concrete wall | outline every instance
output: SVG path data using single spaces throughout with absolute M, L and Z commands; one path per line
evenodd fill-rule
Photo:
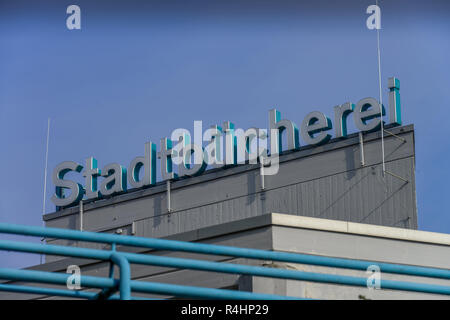
M 259 165 L 244 165 L 226 169 L 212 170 L 200 176 L 172 182 L 172 212 L 168 214 L 166 204 L 166 187 L 164 182 L 150 188 L 132 191 L 122 195 L 84 204 L 84 230 L 104 232 L 113 232 L 121 227 L 123 234 L 131 234 L 133 222 L 136 235 L 148 237 L 165 237 L 197 229 L 274 212 L 372 224 L 417 229 L 415 189 L 415 176 L 414 131 L 411 125 L 388 129 L 402 139 L 387 134 L 385 141 L 387 170 L 406 180 L 387 174 L 382 176 L 380 132 L 364 134 L 364 149 L 365 165 L 361 166 L 361 150 L 357 133 L 344 140 L 335 139 L 325 145 L 317 147 L 304 147 L 297 151 L 283 154 L 280 159 L 280 169 L 277 175 L 265 177 L 265 190 L 261 190 L 261 181 Z M 79 229 L 79 207 L 73 207 L 43 216 L 47 227 Z M 71 242 L 49 239 L 48 243 L 75 244 Z
M 272 250 L 299 253 L 304 253 L 322 256 L 371 261 L 375 265 L 380 262 L 448 269 L 450 265 L 450 235 L 428 232 L 337 221 L 310 218 L 292 217 L 274 214 L 272 218 Z M 284 295 L 315 299 L 361 300 L 366 299 L 450 299 L 450 296 L 393 290 L 378 290 L 366 288 L 340 285 L 279 279 L 272 279 L 250 276 L 244 276 L 239 279 L 239 290 Z M 354 276 L 367 278 L 369 274 L 363 271 L 299 264 L 276 262 L 266 262 L 266 266 L 309 272 Z M 450 286 L 450 280 L 436 279 L 395 274 L 381 273 L 381 280 L 391 280 L 433 284 Z

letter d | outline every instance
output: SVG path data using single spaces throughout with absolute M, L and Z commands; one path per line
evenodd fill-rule
M 150 141 L 145 144 L 145 157 L 137 157 L 132 160 L 128 169 L 128 181 L 130 185 L 135 188 L 139 188 L 141 187 L 155 184 L 156 180 L 156 145 Z M 143 178 L 139 181 L 139 174 L 142 167 L 144 168 L 144 174 Z

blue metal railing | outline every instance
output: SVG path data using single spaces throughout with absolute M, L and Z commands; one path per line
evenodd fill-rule
M 367 287 L 367 278 L 264 267 L 221 262 L 217 262 L 115 251 L 116 245 L 140 247 L 151 249 L 177 251 L 296 263 L 359 270 L 365 270 L 372 265 L 377 265 L 381 272 L 445 279 L 450 279 L 450 270 L 435 268 L 318 256 L 313 255 L 270 251 L 158 239 L 116 235 L 60 229 L 6 224 L 0 224 L 0 233 L 42 237 L 112 244 L 112 250 L 103 250 L 0 240 L 0 250 L 5 250 L 84 258 L 107 261 L 118 266 L 120 273 L 119 279 L 114 279 L 113 268 L 110 268 L 110 274 L 108 278 L 81 276 L 82 287 L 103 289 L 100 293 L 35 287 L 6 284 L 0 284 L 0 291 L 24 292 L 58 296 L 91 299 L 107 298 L 112 299 L 131 299 L 131 292 L 139 292 L 205 299 L 291 299 L 292 297 L 253 293 L 231 290 L 204 288 L 131 280 L 129 263 L 216 272 L 308 281 Z M 0 279 L 64 285 L 70 275 L 66 274 L 27 270 L 15 270 L 0 268 Z M 380 280 L 380 288 L 388 289 L 450 295 L 450 286 L 388 280 Z M 112 295 L 118 290 L 119 296 Z

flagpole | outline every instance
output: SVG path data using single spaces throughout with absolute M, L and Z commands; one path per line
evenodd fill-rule
M 380 30 L 381 26 L 380 24 L 380 28 L 376 28 L 377 30 L 377 49 L 378 65 L 378 69 L 379 91 L 380 110 L 381 120 L 381 133 L 382 155 L 382 170 L 383 178 L 385 175 L 385 157 L 384 136 L 384 132 L 383 111 L 382 91 L 381 74 L 381 63 L 380 42 Z M 376 0 L 376 4 L 378 7 L 378 0 Z M 380 13 L 381 15 L 381 11 L 380 9 Z
M 44 179 L 43 198 L 42 217 L 45 213 L 46 209 L 46 198 L 47 180 L 48 160 L 48 150 L 49 144 L 50 124 L 50 118 L 48 118 L 47 134 L 46 147 L 45 160 Z M 41 253 L 40 258 L 40 264 L 42 264 L 42 259 L 43 257 Z M 41 243 L 45 242 L 45 238 L 41 238 Z M 43 227 L 44 225 L 44 221 L 42 221 Z

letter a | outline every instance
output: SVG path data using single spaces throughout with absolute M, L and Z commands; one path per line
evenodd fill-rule
M 366 24 L 368 29 L 372 30 L 375 29 L 381 29 L 381 10 L 379 6 L 375 5 L 371 5 L 367 8 L 366 12 L 367 14 L 371 14 L 367 19 Z
M 75 5 L 70 5 L 69 7 L 68 5 L 66 12 L 68 14 L 72 14 L 67 18 L 66 22 L 66 25 L 69 30 L 77 29 L 81 29 L 81 11 L 79 6 Z

